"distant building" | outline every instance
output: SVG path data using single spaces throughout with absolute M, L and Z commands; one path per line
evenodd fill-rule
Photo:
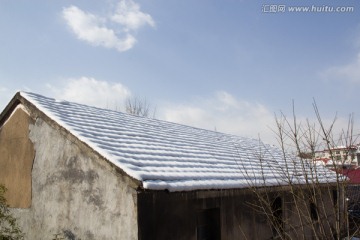
M 315 152 L 315 156 L 314 161 L 319 163 L 320 162 L 330 169 L 347 176 L 350 184 L 360 184 L 360 144 L 353 145 L 348 147 L 341 146 L 333 148 Z
M 342 146 L 341 146 L 329 149 L 325 149 L 320 151 L 316 151 L 315 154 L 315 161 L 320 161 L 324 162 L 325 165 L 329 167 L 344 168 L 355 168 L 359 166 L 360 166 L 360 144 L 359 144 L 348 147 Z

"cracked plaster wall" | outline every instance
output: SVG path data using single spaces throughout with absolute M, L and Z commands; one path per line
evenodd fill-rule
M 36 152 L 32 172 L 32 203 L 30 209 L 13 209 L 14 214 L 18 217 L 20 225 L 25 233 L 25 239 L 52 239 L 56 234 L 60 234 L 67 239 L 137 239 L 137 200 L 136 191 L 131 187 L 131 180 L 124 176 L 106 161 L 100 158 L 87 147 L 63 130 L 52 127 L 38 117 L 35 124 L 31 124 L 29 137 L 33 143 Z

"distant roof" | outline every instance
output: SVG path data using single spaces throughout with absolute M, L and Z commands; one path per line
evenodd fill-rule
M 46 115 L 113 164 L 121 169 L 131 177 L 140 181 L 144 189 L 156 190 L 183 191 L 206 189 L 225 189 L 244 188 L 253 185 L 268 185 L 288 184 L 284 173 L 286 168 L 284 162 L 282 151 L 274 146 L 266 145 L 256 139 L 251 139 L 192 127 L 149 118 L 135 116 L 116 111 L 108 110 L 65 101 L 61 101 L 45 97 L 37 94 L 21 92 L 18 96 L 25 99 Z M 304 177 L 294 169 L 294 178 L 300 179 Z M 324 177 L 330 172 L 324 169 Z
M 357 150 L 360 146 L 360 144 L 354 144 L 356 145 L 346 146 L 336 146 L 331 148 L 320 150 L 315 151 L 315 153 L 321 153 L 333 151 L 342 150 Z

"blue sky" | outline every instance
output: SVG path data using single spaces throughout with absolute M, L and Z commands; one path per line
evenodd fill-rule
M 345 126 L 349 114 L 354 113 L 355 122 L 359 122 L 360 50 L 360 1 L 288 0 L 284 1 L 216 0 L 114 0 L 50 1 L 0 0 L 0 108 L 2 109 L 18 90 L 30 91 L 53 97 L 103 107 L 121 109 L 126 98 L 130 96 L 145 97 L 156 110 L 157 118 L 239 135 L 254 137 L 261 136 L 271 143 L 271 131 L 274 121 L 274 113 L 281 111 L 290 114 L 293 99 L 300 119 L 314 118 L 312 103 L 315 98 L 324 119 L 328 122 L 338 112 L 338 127 Z M 318 7 L 312 12 L 290 12 L 289 8 L 294 6 L 301 7 Z M 336 7 L 353 7 L 349 12 L 336 12 Z M 358 123 L 355 127 L 355 134 L 360 133 L 360 128 Z M 326 12 L 325 7 L 332 7 L 335 12 Z M 271 6 L 276 6 L 276 12 L 268 12 Z M 285 7 L 284 11 L 280 10 L 281 5 Z

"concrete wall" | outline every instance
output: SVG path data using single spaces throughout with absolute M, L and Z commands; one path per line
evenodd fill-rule
M 13 213 L 18 217 L 20 226 L 25 233 L 25 239 L 51 239 L 57 234 L 61 234 L 67 239 L 137 239 L 138 234 L 137 219 L 137 196 L 132 181 L 116 170 L 113 166 L 90 151 L 88 147 L 78 141 L 62 129 L 57 129 L 55 124 L 51 126 L 40 118 L 37 118 L 35 124 L 30 124 L 30 132 L 29 136 L 36 152 L 32 172 L 32 201 L 30 209 L 13 209 Z

